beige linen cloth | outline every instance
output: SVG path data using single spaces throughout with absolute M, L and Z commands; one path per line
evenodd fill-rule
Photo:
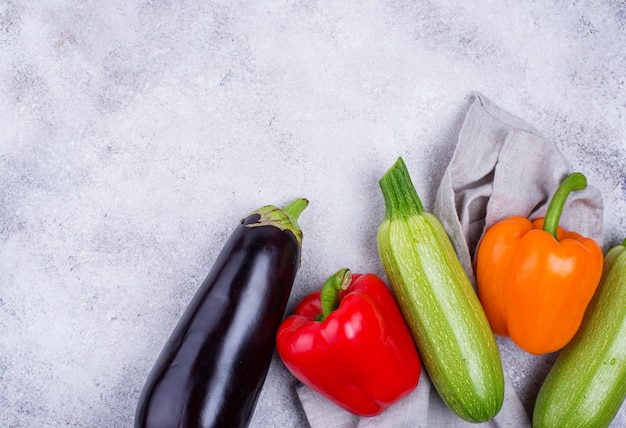
M 537 130 L 492 103 L 480 94 L 475 94 L 459 135 L 455 152 L 439 187 L 433 211 L 445 227 L 474 286 L 472 259 L 477 244 L 485 229 L 502 219 L 514 215 L 536 218 L 544 216 L 550 198 L 560 182 L 571 171 L 567 162 L 555 146 L 541 137 Z M 476 424 L 465 422 L 447 408 L 432 385 L 424 369 L 416 391 L 374 418 L 360 418 L 343 410 L 303 385 L 297 386 L 297 393 L 312 428 L 391 427 L 395 428 L 500 427 L 522 428 L 530 427 L 530 416 L 520 400 L 512 372 L 520 367 L 531 367 L 538 357 L 526 354 L 500 337 L 497 342 L 500 348 L 505 376 L 505 400 L 501 411 L 492 421 Z M 603 204 L 601 194 L 590 185 L 585 190 L 570 194 L 559 225 L 593 238 L 602 246 L 602 220 Z M 541 377 L 534 382 L 540 386 Z

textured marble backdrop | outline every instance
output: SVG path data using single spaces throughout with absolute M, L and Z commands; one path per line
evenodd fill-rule
M 159 351 L 239 218 L 264 204 L 283 204 L 298 196 L 311 201 L 300 222 L 305 234 L 302 264 L 288 308 L 340 267 L 382 274 L 374 239 L 385 208 L 376 182 L 399 155 L 403 156 L 427 208 L 431 207 L 439 181 L 450 158 L 472 91 L 478 91 L 539 129 L 604 194 L 605 249 L 626 237 L 626 3 L 622 0 L 554 1 L 433 1 L 383 0 L 344 2 L 322 1 L 98 1 L 58 0 L 41 2 L 0 0 L 0 387 L 0 425 L 8 427 L 131 427 L 139 391 Z M 275 357 L 252 423 L 252 427 L 302 427 L 307 425 L 294 392 L 295 381 Z M 523 381 L 526 367 L 515 367 L 516 381 Z M 624 408 L 614 426 L 626 426 Z

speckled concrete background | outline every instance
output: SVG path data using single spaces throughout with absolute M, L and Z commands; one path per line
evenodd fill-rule
M 426 206 L 430 209 L 473 91 L 480 91 L 492 101 L 535 126 L 604 194 L 605 249 L 622 241 L 626 233 L 626 4 L 623 0 L 552 1 L 438 1 L 378 0 L 365 2 L 299 1 L 66 1 L 26 2 L 0 1 L 0 406 L 0 427 L 131 427 L 139 391 L 160 349 L 239 218 L 264 204 L 283 204 L 301 195 L 311 201 L 300 222 L 305 234 L 302 265 L 288 309 L 339 267 L 382 274 L 374 238 L 385 209 L 376 181 L 400 154 L 404 157 Z M 251 425 L 266 428 L 307 426 L 294 391 L 295 382 L 275 358 Z M 512 368 L 522 379 L 527 368 L 520 364 Z M 626 426 L 624 408 L 614 426 Z M 532 397 L 532 384 L 524 390 Z

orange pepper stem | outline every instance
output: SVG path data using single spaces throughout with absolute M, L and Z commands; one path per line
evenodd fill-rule
M 322 287 L 320 295 L 320 300 L 322 308 L 322 313 L 317 317 L 317 321 L 324 321 L 334 310 L 338 308 L 340 301 L 340 292 L 348 288 L 352 280 L 352 275 L 350 269 L 344 268 L 338 271 L 326 280 Z
M 584 189 L 587 185 L 586 177 L 580 172 L 569 173 L 560 184 L 553 196 L 548 207 L 544 220 L 543 230 L 557 239 L 557 231 L 560 219 L 566 199 L 572 191 Z
M 399 157 L 395 164 L 389 169 L 379 181 L 379 184 L 384 198 L 386 210 L 385 218 L 389 219 L 394 218 L 405 218 L 414 215 L 421 215 L 425 210 L 413 184 L 403 159 Z

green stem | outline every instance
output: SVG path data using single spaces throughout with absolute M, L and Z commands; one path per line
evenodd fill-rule
M 309 201 L 304 198 L 296 199 L 283 208 L 283 212 L 290 218 L 292 222 L 297 224 L 298 217 L 304 210 L 308 205 Z
M 586 177 L 581 172 L 575 172 L 569 174 L 560 184 L 553 196 L 548 207 L 544 221 L 543 230 L 557 239 L 557 231 L 560 219 L 566 199 L 572 191 L 584 189 L 587 185 Z
M 296 238 L 300 246 L 302 242 L 302 232 L 298 222 L 298 217 L 308 205 L 308 200 L 304 198 L 299 198 L 288 204 L 285 208 L 281 209 L 273 205 L 265 205 L 249 215 L 255 214 L 260 216 L 259 221 L 254 223 L 247 224 L 246 227 L 252 227 L 273 226 L 283 230 L 288 230 L 292 232 Z
M 403 159 L 400 156 L 395 163 L 385 174 L 379 181 L 379 184 L 384 198 L 386 209 L 385 219 L 398 218 L 402 218 L 422 214 L 425 210 L 421 201 L 413 184 Z
M 347 289 L 350 284 L 352 279 L 352 275 L 350 269 L 344 268 L 338 271 L 326 280 L 321 289 L 320 300 L 322 308 L 322 314 L 318 317 L 318 321 L 324 321 L 328 316 L 332 312 L 339 307 L 340 299 L 340 291 Z

